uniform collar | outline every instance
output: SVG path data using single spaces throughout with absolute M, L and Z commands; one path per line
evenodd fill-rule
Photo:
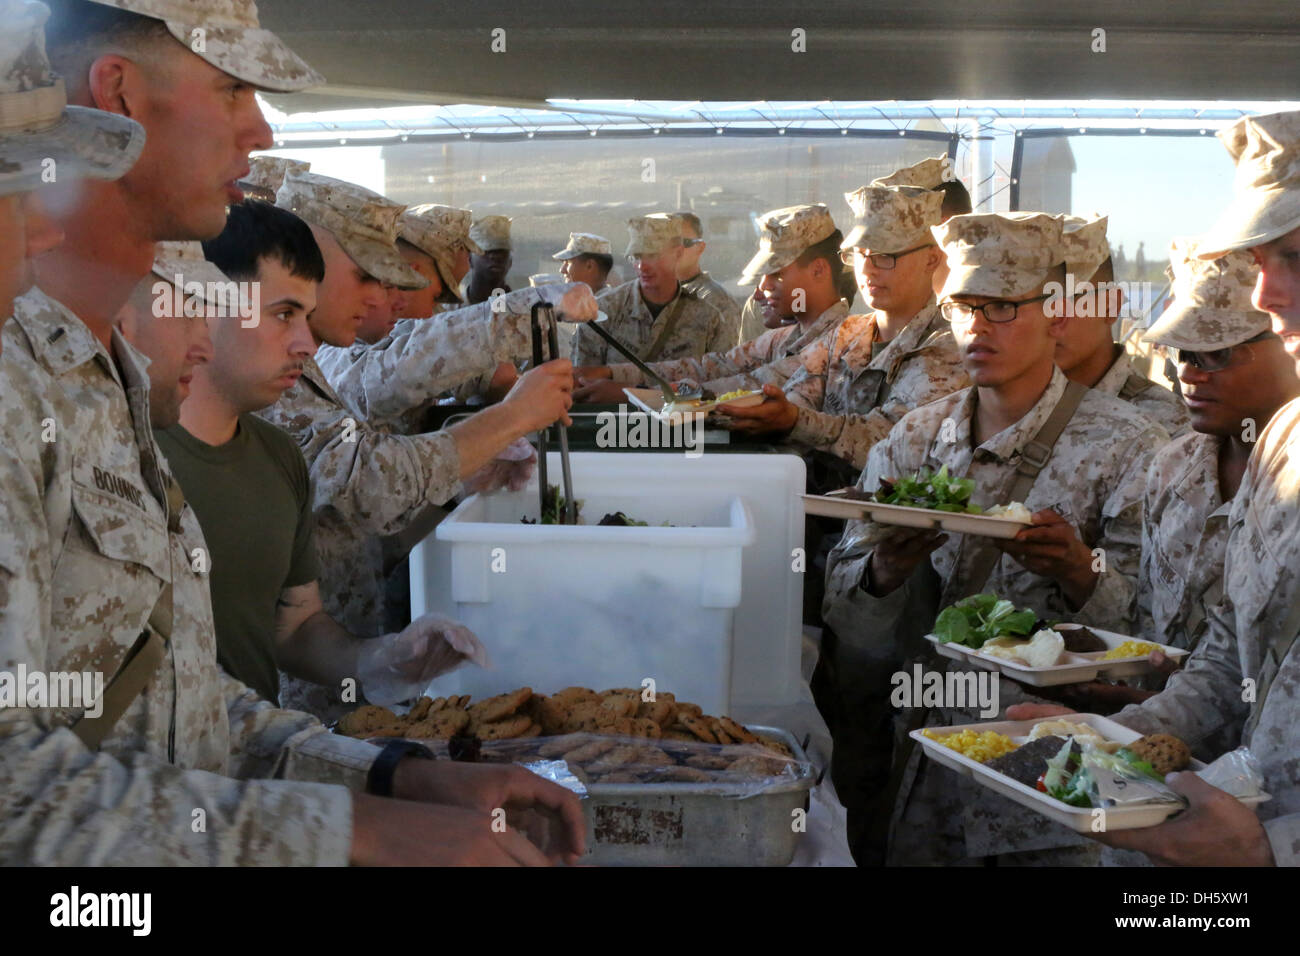
M 1218 458 L 1224 437 L 1192 431 L 1180 441 L 1186 442 L 1187 452 L 1183 467 L 1179 469 L 1170 482 L 1172 493 L 1180 499 L 1185 499 L 1185 489 L 1190 480 L 1202 473 L 1208 476 L 1210 485 L 1219 504 L 1209 517 L 1220 515 L 1226 516 L 1231 506 L 1231 500 L 1225 501 L 1218 474 Z
M 314 388 L 327 398 L 340 406 L 344 404 L 313 357 L 309 357 L 304 363 L 302 378 L 309 382 Z
M 839 299 L 834 304 L 824 311 L 806 331 L 791 335 L 784 346 L 786 354 L 791 355 L 796 354 L 833 328 L 839 326 L 849 314 L 848 304 L 843 299 Z
M 1013 425 L 992 436 L 975 449 L 973 458 L 986 457 L 1001 461 L 1008 461 L 1020 455 L 1025 445 L 1032 441 L 1049 418 L 1064 393 L 1068 380 L 1058 368 L 1053 366 L 1052 376 L 1046 389 L 1029 412 Z M 956 423 L 955 442 L 969 446 L 978 389 L 971 385 L 963 394 L 953 416 Z M 942 458 L 953 445 L 945 440 L 941 432 L 931 445 L 931 455 Z
M 1133 370 L 1131 362 L 1127 352 L 1121 351 L 1119 355 L 1101 378 L 1093 387 L 1097 391 L 1114 397 L 1118 397 Z
M 940 330 L 940 322 L 945 329 L 947 325 L 939 312 L 936 297 L 932 295 L 925 305 L 887 345 L 895 351 L 906 353 L 916 350 L 933 332 Z

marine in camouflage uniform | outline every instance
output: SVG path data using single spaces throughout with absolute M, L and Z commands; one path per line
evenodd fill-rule
M 883 341 L 875 314 L 851 315 L 810 352 L 802 376 L 825 378 L 824 394 L 820 402 L 801 402 L 798 375 L 786 390 L 800 411 L 787 440 L 799 447 L 827 453 L 847 462 L 858 473 L 865 467 L 868 451 L 908 412 L 970 384 L 949 327 L 938 310 L 934 296 L 888 341 Z M 934 243 L 929 229 L 941 222 L 942 194 L 915 188 L 872 185 L 845 195 L 855 217 L 854 227 L 841 245 L 843 250 L 862 248 L 877 253 L 899 253 Z
M 1058 348 L 1058 359 L 1071 377 L 1097 390 L 1130 403 L 1174 437 L 1186 434 L 1190 427 L 1188 412 L 1180 396 L 1170 389 L 1142 375 L 1134 366 L 1123 346 L 1111 343 L 1113 361 L 1094 382 L 1081 371 L 1093 353 L 1083 356 L 1076 354 L 1079 347 L 1076 343 L 1070 349 L 1064 342 Z M 1103 216 L 1090 220 L 1073 216 L 1063 216 L 1063 238 L 1067 260 L 1067 272 L 1075 278 L 1076 289 L 1086 280 L 1092 289 L 1088 296 L 1090 311 L 1085 314 L 1071 314 L 1067 321 L 1071 323 L 1097 322 L 1104 317 L 1113 321 L 1117 316 L 1109 315 L 1114 293 L 1105 288 L 1114 281 L 1114 272 L 1107 237 L 1108 218 Z M 1081 303 L 1077 302 L 1072 307 L 1082 313 Z M 1075 371 L 1074 360 L 1079 360 L 1080 371 Z M 1102 345 L 1111 342 L 1107 332 Z
M 681 225 L 684 246 L 683 259 L 677 274 L 683 287 L 697 298 L 717 307 L 729 325 L 734 324 L 739 340 L 734 344 L 742 344 L 746 340 L 741 332 L 741 308 L 726 288 L 709 274 L 701 269 L 699 263 L 704 250 L 695 251 L 696 247 L 706 246 L 699 217 L 692 213 L 679 212 L 672 215 Z
M 678 283 L 676 292 L 655 315 L 646 302 L 641 282 L 637 279 L 604 291 L 597 297 L 600 309 L 609 317 L 604 326 L 618 341 L 643 360 L 649 362 L 699 356 L 731 347 L 739 339 L 736 321 L 729 321 L 717 307 L 698 298 Z M 630 219 L 627 256 L 662 257 L 681 246 L 680 224 L 670 217 L 661 215 Z M 578 366 L 603 366 L 619 355 L 600 336 L 588 329 L 578 328 L 573 340 L 573 365 Z
M 825 383 L 825 337 L 834 331 L 848 314 L 848 305 L 841 299 L 837 299 L 809 321 L 798 321 L 767 331 L 756 339 L 725 350 L 692 357 L 646 364 L 667 381 L 691 380 L 718 394 L 743 389 L 757 389 L 766 384 L 787 388 L 792 379 L 798 377 L 798 389 L 791 399 L 815 407 L 821 406 Z M 776 273 L 793 263 L 811 247 L 829 238 L 836 229 L 827 207 L 817 204 L 772 211 L 760 217 L 760 249 L 746 269 L 744 282 L 753 282 L 757 277 Z M 633 385 L 643 382 L 643 372 L 632 363 L 609 365 L 611 381 Z M 818 374 L 808 374 L 806 356 L 810 349 L 821 346 Z
M 193 513 L 182 500 L 151 435 L 146 361 L 115 331 L 107 348 L 79 318 L 37 288 L 18 300 L 0 361 L 0 394 L 5 395 L 0 450 L 0 670 L 99 672 L 106 682 L 116 673 L 170 582 L 172 630 L 156 674 L 92 753 L 68 728 L 82 716 L 76 707 L 15 707 L 0 709 L 0 860 L 10 864 L 78 865 L 207 864 L 344 864 L 350 855 L 351 789 L 362 789 L 373 754 L 357 741 L 335 738 L 309 716 L 276 709 L 218 670 L 207 581 L 191 562 L 204 541 Z M 0 138 L 0 156 L 6 160 L 27 135 L 68 174 L 116 178 L 139 156 L 144 136 L 133 122 L 73 108 L 50 132 Z M 240 55 L 214 64 L 260 87 L 286 90 L 291 53 L 270 34 L 246 35 L 242 29 L 226 31 L 208 56 Z M 46 95 L 53 86 L 40 47 L 27 47 L 28 85 L 0 90 L 6 111 L 30 108 L 14 99 L 30 89 Z M 10 28 L 32 30 L 39 41 L 43 5 L 8 1 L 0 6 L 0 16 Z M 248 59 L 241 38 L 257 49 L 281 51 L 270 73 Z M 195 832 L 196 808 L 205 811 L 205 830 Z M 206 27 L 208 11 L 200 8 L 189 15 Z M 22 72 L 0 66 L 0 74 L 12 79 Z M 0 192 L 14 170 L 0 174 Z
M 1213 735 L 1238 732 L 1257 759 L 1271 800 L 1257 807 L 1262 833 L 1245 823 L 1218 829 L 1220 843 L 1193 861 L 1219 864 L 1272 862 L 1284 866 L 1300 865 L 1300 646 L 1300 510 L 1297 440 L 1300 436 L 1300 400 L 1292 400 L 1271 419 L 1252 454 L 1230 512 L 1224 568 L 1225 599 L 1210 610 L 1208 630 L 1194 654 L 1161 694 L 1122 711 L 1114 719 L 1142 733 L 1172 733 L 1194 747 Z M 1237 164 L 1233 204 L 1198 245 L 1197 256 L 1213 260 L 1235 250 L 1249 250 L 1259 258 L 1263 272 L 1253 302 L 1270 310 L 1273 331 L 1293 335 L 1300 325 L 1295 284 L 1285 247 L 1274 243 L 1300 236 L 1300 115 L 1300 111 L 1245 117 L 1219 135 Z M 1150 850 L 1173 862 L 1184 861 L 1177 820 L 1119 841 L 1122 846 Z M 1206 331 L 1222 332 L 1216 321 Z
M 1223 565 L 1232 495 L 1225 495 L 1220 485 L 1220 463 L 1228 443 L 1239 446 L 1242 459 L 1249 453 L 1250 442 L 1242 440 L 1244 422 L 1232 422 L 1231 434 L 1192 432 L 1158 451 L 1148 476 L 1145 500 L 1141 583 L 1139 597 L 1142 637 L 1160 643 L 1192 650 L 1203 635 L 1208 609 L 1221 599 Z M 1215 260 L 1198 259 L 1195 241 L 1175 240 L 1171 252 L 1175 286 L 1173 303 L 1144 336 L 1145 341 L 1168 348 L 1202 352 L 1230 349 L 1269 333 L 1269 315 L 1255 309 L 1251 301 L 1259 270 L 1249 252 L 1235 251 Z M 1260 429 L 1277 407 L 1300 389 L 1289 361 L 1270 392 L 1279 402 L 1258 416 Z M 1261 359 L 1251 365 L 1254 375 L 1268 377 L 1273 366 Z
M 1105 559 L 1087 601 L 1073 609 L 1058 581 L 1032 572 L 1008 554 L 999 555 L 986 582 L 968 581 L 980 549 L 992 546 L 982 539 L 952 534 L 905 584 L 877 599 L 863 585 L 872 551 L 888 532 L 870 523 L 851 521 L 829 559 L 824 615 L 842 642 L 859 651 L 865 671 L 875 676 L 864 692 L 889 695 L 891 672 L 910 669 L 907 658 L 930 659 L 920 640 L 940 608 L 971 593 L 991 592 L 1046 617 L 1080 621 L 1111 630 L 1131 632 L 1135 620 L 1144 479 L 1155 449 L 1168 440 L 1162 430 L 1119 401 L 1090 390 L 1085 394 L 1023 502 L 1031 512 L 1052 509 L 1074 527 L 1087 548 L 1100 549 Z M 1029 852 L 1083 844 L 1080 837 L 920 759 L 920 748 L 914 748 L 900 778 L 889 847 L 890 863 L 949 865 L 1010 852 L 1023 862 Z M 1024 418 L 973 448 L 972 430 L 979 390 L 968 388 L 909 413 L 870 454 L 858 488 L 874 492 L 881 480 L 947 467 L 949 473 L 974 480 L 973 503 L 986 507 L 1004 502 L 1027 448 L 1066 392 L 1066 377 L 1053 366 L 1048 386 Z M 943 294 L 1016 298 L 1028 297 L 1063 258 L 1059 221 L 1039 213 L 1008 217 L 985 215 L 955 217 L 934 230 L 946 251 L 951 269 Z M 930 726 L 979 721 L 977 709 L 941 708 L 928 715 Z M 1002 706 L 1024 698 L 1018 686 L 1002 678 L 999 688 Z M 1083 859 L 1095 860 L 1096 848 L 1087 846 Z

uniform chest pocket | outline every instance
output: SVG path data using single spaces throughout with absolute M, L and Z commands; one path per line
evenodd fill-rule
M 835 397 L 839 407 L 827 411 L 864 414 L 880 404 L 884 389 L 886 374 L 884 370 L 867 368 L 851 378 L 846 378 L 840 390 L 841 394 Z
M 166 526 L 161 517 L 161 507 L 156 515 L 127 501 L 119 501 L 104 492 L 74 482 L 72 486 L 72 508 L 76 526 L 69 534 L 79 535 L 81 545 L 109 560 L 142 566 L 161 580 L 169 578 L 168 542 Z

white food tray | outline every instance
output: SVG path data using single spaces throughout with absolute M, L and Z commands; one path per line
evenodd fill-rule
M 870 521 L 883 525 L 913 528 L 932 529 L 992 538 L 1010 539 L 1030 524 L 1006 518 L 948 512 L 841 497 L 837 495 L 806 495 L 802 496 L 806 513 L 835 518 Z
M 1085 652 L 1064 652 L 1058 664 L 1047 667 L 1032 667 L 1023 663 L 986 655 L 963 644 L 941 642 L 934 634 L 928 634 L 925 639 L 933 643 L 941 656 L 963 661 L 981 669 L 997 671 L 1019 683 L 1042 687 L 1085 682 L 1100 678 L 1119 679 L 1143 675 L 1154 671 L 1148 656 L 1108 661 L 1100 660 L 1107 651 Z M 1089 627 L 1106 645 L 1108 650 L 1135 638 Z M 1156 644 L 1161 651 L 1176 662 L 1189 655 L 1187 650 Z M 1064 624 L 1058 627 L 1063 631 L 1081 626 Z
M 1023 784 L 924 736 L 921 730 L 915 730 L 909 735 L 922 746 L 926 755 L 938 763 L 973 779 L 978 783 L 1079 833 L 1094 833 L 1095 808 L 1074 807 Z M 1160 824 L 1181 808 L 1175 805 L 1160 804 L 1145 806 L 1107 808 L 1103 824 L 1108 831 L 1143 828 Z M 1036 720 L 991 722 L 930 729 L 935 732 L 955 733 L 970 729 L 978 733 L 992 731 L 1008 737 L 1018 744 L 1026 743 L 1033 727 L 1042 720 L 1055 718 L 1043 718 Z M 1107 739 L 1126 745 L 1144 735 L 1104 717 L 1090 714 L 1067 714 L 1060 718 L 1090 726 Z M 1271 798 L 1267 793 L 1253 797 L 1239 798 L 1242 804 L 1252 808 Z M 1189 769 L 1197 771 L 1205 767 L 1204 763 L 1192 759 Z

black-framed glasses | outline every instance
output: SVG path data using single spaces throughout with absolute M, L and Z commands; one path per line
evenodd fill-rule
M 1182 364 L 1190 364 L 1203 371 L 1212 372 L 1223 370 L 1231 365 L 1234 352 L 1245 346 L 1277 337 L 1272 331 L 1266 331 L 1241 343 L 1225 348 L 1203 351 L 1176 349 L 1177 363 Z
M 1017 301 L 996 300 L 977 306 L 952 300 L 946 300 L 940 304 L 940 310 L 945 320 L 953 324 L 964 324 L 972 321 L 975 313 L 981 313 L 988 322 L 995 324 L 1003 324 L 1011 322 L 1017 317 L 1018 307 L 1047 300 L 1052 294 L 1043 294 L 1029 299 Z
M 933 246 L 933 243 L 928 243 L 897 253 L 867 253 L 863 247 L 856 247 L 841 251 L 840 258 L 845 265 L 857 267 L 859 263 L 869 260 L 873 267 L 882 270 L 890 270 L 894 268 L 898 259 L 914 252 Z

